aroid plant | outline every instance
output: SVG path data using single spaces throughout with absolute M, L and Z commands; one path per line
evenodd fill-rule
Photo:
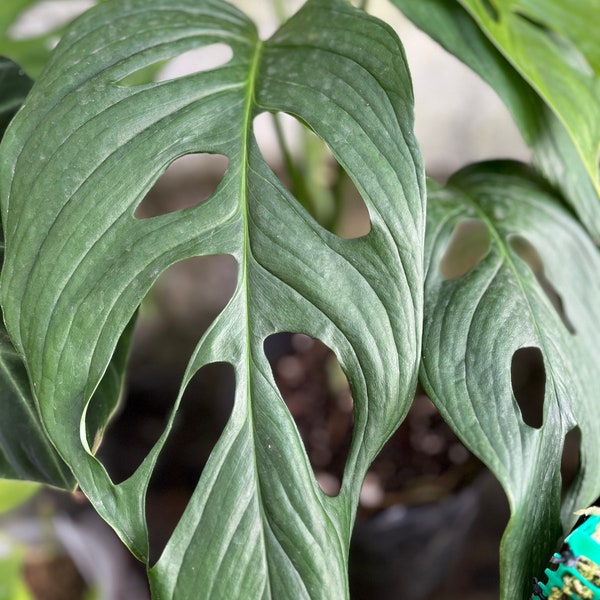
M 8 337 L 2 339 L 1 475 L 72 489 L 76 484 L 139 560 L 149 562 L 144 494 L 179 407 L 177 402 L 162 436 L 130 479 L 115 484 L 94 453 L 119 399 L 132 327 L 138 307 L 161 272 L 174 263 L 198 255 L 231 254 L 237 265 L 237 285 L 232 299 L 198 342 L 180 389 L 206 364 L 225 361 L 235 368 L 235 408 L 180 521 L 159 560 L 147 569 L 154 598 L 346 598 L 349 542 L 362 481 L 368 466 L 408 412 L 419 374 L 426 391 L 457 435 L 497 476 L 508 496 L 512 515 L 501 548 L 502 598 L 525 598 L 563 533 L 573 524 L 572 510 L 589 505 L 600 493 L 600 351 L 600 292 L 598 151 L 600 136 L 600 53 L 593 24 L 597 0 L 392 0 L 405 14 L 488 81 L 507 104 L 533 154 L 533 168 L 507 161 L 474 165 L 454 175 L 445 186 L 428 182 L 414 133 L 411 79 L 401 43 L 390 27 L 343 0 L 310 0 L 268 40 L 260 40 L 251 20 L 223 0 L 108 0 L 89 10 L 66 31 L 5 134 L 0 150 L 0 191 L 5 248 L 0 293 Z M 299 332 L 318 338 L 334 351 L 350 383 L 354 402 L 353 435 L 340 492 L 334 498 L 324 494 L 317 483 L 295 425 L 276 386 L 262 344 L 276 332 Z M 253 120 L 262 112 L 293 114 L 324 140 L 359 191 L 369 211 L 370 233 L 356 239 L 343 239 L 321 227 L 290 194 L 267 165 L 254 139 Z M 228 159 L 227 173 L 207 202 L 146 220 L 133 215 L 146 192 L 173 161 L 189 153 L 223 154 Z M 542 423 L 526 423 L 511 387 L 511 362 L 517 350 L 535 347 L 544 361 L 545 385 Z M 231 60 L 217 68 L 163 82 L 137 84 L 135 74 L 191 49 L 218 43 L 231 48 Z M 452 238 L 464 222 L 478 222 L 488 239 L 482 260 L 451 277 L 440 268 Z M 561 493 L 560 463 L 566 434 L 580 432 L 580 468 L 574 481 Z M 19 98 L 19 71 L 5 61 L 1 109 L 8 113 L 15 105 L 3 98 Z

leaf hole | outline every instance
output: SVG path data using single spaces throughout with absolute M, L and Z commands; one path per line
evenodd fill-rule
M 566 328 L 571 334 L 575 334 L 576 331 L 565 310 L 562 299 L 552 284 L 545 275 L 543 262 L 539 254 L 536 249 L 528 240 L 521 236 L 515 235 L 509 237 L 509 243 L 514 252 L 529 266 L 536 278 L 541 288 L 544 292 Z
M 163 433 L 176 400 L 183 374 L 201 336 L 215 320 L 232 297 L 236 286 L 237 263 L 230 254 L 187 258 L 172 265 L 161 274 L 142 304 L 134 331 L 128 367 L 128 382 L 122 405 L 104 435 L 98 454 L 114 482 L 119 483 L 131 477 Z
M 160 82 L 173 80 L 197 73 L 212 71 L 229 63 L 233 57 L 233 50 L 229 45 L 222 43 L 215 43 L 190 50 L 168 61 L 158 72 L 155 80 Z
M 227 44 L 219 42 L 190 49 L 174 57 L 161 57 L 138 68 L 134 68 L 122 78 L 115 82 L 120 87 L 134 87 L 146 84 L 152 81 L 163 83 L 180 79 L 197 74 L 213 71 L 228 64 L 233 59 L 233 49 Z M 197 39 L 185 40 L 187 47 L 192 43 L 198 43 Z
M 134 212 L 134 217 L 138 219 L 145 219 L 161 216 L 198 205 L 208 199 L 218 187 L 224 176 L 230 160 L 224 155 L 207 153 L 199 153 L 184 156 L 174 161 L 159 178 L 137 206 Z
M 462 220 L 456 225 L 439 266 L 440 275 L 447 280 L 455 280 L 463 276 L 476 267 L 489 251 L 491 240 L 488 228 L 481 220 L 477 219 Z
M 97 455 L 109 473 L 111 480 L 117 484 L 126 480 L 135 472 L 160 437 L 167 424 L 169 415 L 176 397 L 180 379 L 176 374 L 168 372 L 150 371 L 135 373 L 129 376 L 125 393 L 121 406 L 105 432 Z
M 137 319 L 137 313 L 131 320 L 118 341 L 111 363 L 95 391 L 86 409 L 84 417 L 87 446 L 94 455 L 104 438 L 107 427 L 110 423 L 113 416 L 120 411 L 123 392 L 123 380 L 121 376 L 121 369 L 125 369 L 131 345 L 132 335 Z
M 315 220 L 319 225 L 342 238 L 351 239 L 367 235 L 372 230 L 368 209 L 352 180 L 335 158 L 328 145 L 309 128 L 297 119 L 285 113 L 262 113 L 254 119 L 254 132 L 257 143 L 264 159 L 286 188 Z
M 522 347 L 513 354 L 511 365 L 511 378 L 513 394 L 522 416 L 524 422 L 531 427 L 538 429 L 542 426 L 546 378 L 543 356 L 541 350 L 537 347 Z
M 353 399 L 348 381 L 333 351 L 319 340 L 300 333 L 280 333 L 269 336 L 265 341 L 264 348 L 279 390 L 298 429 L 316 479 L 323 492 L 331 497 L 337 495 L 341 487 L 344 470 L 351 442 L 353 423 Z
M 580 428 L 577 426 L 568 431 L 565 437 L 562 454 L 560 471 L 562 484 L 562 496 L 564 497 L 575 480 L 580 471 L 581 461 L 581 445 L 582 437 Z
M 176 262 L 160 275 L 141 307 L 140 319 L 134 337 L 134 347 L 131 359 L 131 369 L 166 367 L 181 373 L 187 366 L 188 358 L 193 352 L 199 339 L 225 307 L 233 295 L 237 284 L 238 264 L 231 255 L 220 255 L 198 256 Z
M 171 431 L 161 452 L 150 481 L 146 501 L 146 510 L 150 547 L 150 564 L 155 563 L 162 553 L 190 500 L 204 468 L 233 411 L 235 388 L 235 373 L 232 365 L 223 362 L 207 364 L 195 374 L 186 387 Z M 179 386 L 172 390 L 176 395 Z

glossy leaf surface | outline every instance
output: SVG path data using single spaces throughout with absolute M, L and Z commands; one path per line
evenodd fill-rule
M 561 457 L 566 433 L 577 426 L 581 432 L 581 468 L 564 499 L 562 515 L 566 531 L 574 523 L 573 510 L 590 505 L 600 493 L 600 480 L 596 466 L 600 458 L 600 414 L 596 397 L 600 385 L 598 339 L 600 335 L 600 309 L 597 302 L 600 292 L 600 254 L 582 228 L 540 182 L 516 163 L 492 163 L 471 167 L 455 175 L 444 189 L 431 186 L 426 247 L 426 283 L 422 378 L 425 386 L 441 413 L 467 446 L 494 472 L 506 491 L 513 514 L 501 547 L 502 599 L 529 597 L 532 578 L 541 574 L 561 534 Z M 543 358 L 545 377 L 542 424 L 538 429 L 525 423 L 511 383 L 511 364 L 515 352 L 526 347 L 539 349 Z M 455 280 L 444 279 L 438 270 L 454 230 L 461 221 L 477 219 L 487 226 L 491 241 L 488 252 L 471 270 Z M 516 250 L 521 244 L 542 260 L 536 274 L 530 265 L 534 263 Z
M 340 0 L 311 0 L 267 42 L 259 41 L 253 24 L 239 11 L 217 0 L 116 0 L 103 3 L 85 15 L 65 35 L 0 149 L 5 158 L 0 173 L 7 251 L 1 289 L 9 332 L 26 359 L 45 428 L 86 494 L 138 557 L 149 556 L 143 500 L 156 459 L 171 426 L 131 478 L 116 486 L 93 455 L 88 415 L 96 405 L 93 396 L 122 334 L 153 282 L 169 265 L 192 256 L 229 253 L 238 263 L 238 285 L 230 302 L 198 343 L 182 387 L 205 364 L 222 361 L 233 364 L 237 384 L 234 410 L 169 545 L 150 573 L 155 598 L 284 598 L 333 598 L 347 595 L 346 567 L 349 539 L 360 487 L 368 465 L 407 412 L 416 382 L 422 313 L 422 254 L 424 222 L 424 183 L 422 161 L 413 137 L 412 90 L 401 43 L 387 26 Z M 334 350 L 350 382 L 355 403 L 354 432 L 340 495 L 334 498 L 324 495 L 316 482 L 293 421 L 275 385 L 262 345 L 267 336 L 280 331 L 297 331 L 320 339 Z M 261 111 L 285 111 L 304 121 L 327 143 L 360 190 L 371 214 L 371 232 L 361 239 L 344 240 L 324 230 L 301 208 L 264 162 L 253 137 L 252 120 Z M 181 155 L 197 152 L 220 153 L 230 158 L 227 173 L 211 197 L 197 206 L 146 220 L 134 219 L 135 208 L 162 172 Z M 193 48 L 216 43 L 230 45 L 234 57 L 222 67 L 165 82 L 135 86 L 119 84 L 133 73 Z

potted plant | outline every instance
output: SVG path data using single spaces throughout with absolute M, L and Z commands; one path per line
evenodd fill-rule
M 139 560 L 145 561 L 155 598 L 346 598 L 350 538 L 363 479 L 372 461 L 407 414 L 419 378 L 430 399 L 466 446 L 492 470 L 507 493 L 512 514 L 501 547 L 502 598 L 526 598 L 561 535 L 573 523 L 572 510 L 590 504 L 600 491 L 595 465 L 599 454 L 598 369 L 600 211 L 597 160 L 600 121 L 596 43 L 585 3 L 548 2 L 551 11 L 535 4 L 393 0 L 404 13 L 489 81 L 507 104 L 533 153 L 533 167 L 502 160 L 469 166 L 443 185 L 427 180 L 413 128 L 411 76 L 400 41 L 389 26 L 343 0 L 309 0 L 267 40 L 260 40 L 250 19 L 222 0 L 108 0 L 89 10 L 67 30 L 6 133 L 0 149 L 0 196 L 5 245 L 0 295 L 11 346 L 3 422 L 4 475 L 81 489 Z M 136 310 L 159 274 L 170 265 L 195 255 L 233 255 L 238 282 L 230 301 L 197 343 L 164 432 L 137 470 L 125 481 L 114 483 L 95 452 L 118 402 Z M 318 338 L 334 352 L 350 384 L 354 401 L 352 437 L 339 493 L 331 497 L 320 489 L 294 422 L 280 395 L 264 351 L 265 339 L 284 331 Z M 146 490 L 189 380 L 206 365 L 221 362 L 232 364 L 236 385 L 233 410 L 188 505 L 157 563 L 150 563 L 145 508 Z M 321 137 L 360 192 L 370 214 L 370 231 L 357 239 L 344 239 L 321 226 L 272 173 L 254 140 L 253 122 L 263 112 L 292 114 Z M 188 153 L 218 154 L 229 159 L 223 179 L 207 200 L 192 207 L 145 219 L 134 215 L 147 190 L 173 161 Z M 185 77 L 149 83 L 145 73 L 189 49 L 217 44 L 230 48 L 225 63 Z M 524 347 L 542 360 L 545 385 L 541 414 L 533 419 L 514 389 L 510 369 Z M 574 482 L 561 492 L 560 462 L 568 432 L 579 431 L 581 462 Z M 445 268 L 457 245 L 483 249 L 458 272 Z

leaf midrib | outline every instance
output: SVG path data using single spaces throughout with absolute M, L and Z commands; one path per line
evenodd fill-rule
M 253 337 L 250 328 L 251 317 L 249 313 L 250 300 L 249 295 L 249 264 L 252 259 L 252 251 L 250 241 L 250 233 L 248 203 L 249 199 L 248 190 L 249 166 L 249 150 L 253 134 L 252 122 L 257 105 L 255 91 L 260 61 L 263 49 L 263 41 L 257 38 L 255 48 L 249 66 L 248 74 L 245 82 L 246 92 L 243 109 L 241 145 L 240 150 L 240 173 L 239 210 L 241 214 L 243 227 L 242 237 L 241 268 L 240 284 L 242 288 L 245 325 L 244 338 L 245 367 L 248 374 L 246 381 L 246 396 L 249 400 L 247 404 L 247 418 L 251 434 L 254 440 L 254 427 L 251 400 L 251 385 L 252 341 Z M 262 516 L 261 523 L 267 518 L 264 510 L 255 451 L 253 453 L 254 478 L 258 504 Z M 266 589 L 265 594 L 267 598 L 272 598 L 272 588 L 270 571 L 267 567 Z M 260 537 L 263 548 L 263 555 L 266 556 L 267 550 L 264 531 L 261 531 Z M 208 594 L 208 598 L 216 580 L 213 577 Z M 257 447 L 254 441 L 252 447 Z

